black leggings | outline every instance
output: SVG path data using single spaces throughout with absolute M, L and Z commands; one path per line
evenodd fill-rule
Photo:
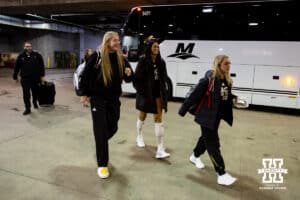
M 213 163 L 216 172 L 220 175 L 226 174 L 225 173 L 225 166 L 223 158 L 220 151 L 220 145 L 218 133 L 219 123 L 220 125 L 220 119 L 218 119 L 215 127 L 214 130 L 201 126 L 202 134 L 198 141 L 196 146 L 194 149 L 194 154 L 197 158 L 198 157 L 204 153 L 207 149 L 210 158 Z
M 120 117 L 120 103 L 119 99 L 107 101 L 100 98 L 96 98 L 92 97 L 91 100 L 91 109 L 93 124 L 93 130 L 95 138 L 96 150 L 96 155 L 97 159 L 98 167 L 105 167 L 108 165 L 109 157 L 109 153 L 108 140 L 113 137 L 113 135 L 117 132 L 118 128 L 118 121 Z

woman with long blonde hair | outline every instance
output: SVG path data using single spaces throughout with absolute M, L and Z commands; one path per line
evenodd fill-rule
M 204 163 L 201 161 L 200 157 L 207 149 L 207 151 L 217 173 L 217 183 L 223 185 L 232 185 L 237 179 L 226 173 L 224 161 L 220 149 L 220 145 L 218 131 L 221 119 L 227 122 L 231 127 L 233 122 L 233 113 L 232 109 L 234 100 L 236 102 L 237 97 L 231 93 L 232 84 L 232 80 L 230 77 L 230 67 L 231 63 L 229 57 L 225 55 L 219 55 L 215 57 L 213 65 L 213 70 L 209 70 L 206 74 L 205 77 L 201 79 L 195 88 L 185 100 L 179 111 L 179 115 L 183 116 L 195 105 L 197 105 L 195 111 L 194 109 L 195 120 L 201 127 L 202 134 L 197 143 L 189 160 L 198 168 L 201 169 L 205 167 Z
M 96 147 L 96 153 L 98 166 L 97 173 L 100 178 L 108 178 L 109 174 L 108 165 L 109 157 L 108 140 L 118 131 L 118 121 L 120 117 L 120 106 L 121 104 L 119 98 L 122 92 L 121 87 L 123 80 L 126 82 L 131 82 L 133 78 L 133 72 L 128 62 L 124 57 L 120 48 L 120 41 L 118 33 L 109 31 L 105 34 L 99 52 L 94 52 L 88 60 L 84 71 L 81 78 L 85 83 L 83 102 L 90 100 L 93 125 Z

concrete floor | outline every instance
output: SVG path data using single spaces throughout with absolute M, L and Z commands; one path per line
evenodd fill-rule
M 184 118 L 178 117 L 177 112 L 180 102 L 170 102 L 169 111 L 165 116 L 165 141 L 168 151 L 172 153 L 171 158 L 164 160 L 158 160 L 154 159 L 155 147 L 155 141 L 151 116 L 147 119 L 144 134 L 146 145 L 146 149 L 138 149 L 135 145 L 135 125 L 137 114 L 135 107 L 135 99 L 131 97 L 122 97 L 122 110 L 118 133 L 110 142 L 110 167 L 112 176 L 107 180 L 100 180 L 96 174 L 96 167 L 94 139 L 91 129 L 91 119 L 89 109 L 82 107 L 73 91 L 71 80 L 72 74 L 65 70 L 61 71 L 53 70 L 47 72 L 49 80 L 55 80 L 57 92 L 55 107 L 35 109 L 30 116 L 22 117 L 23 105 L 20 86 L 11 80 L 11 71 L 0 69 L 0 200 L 90 200 L 94 199 L 125 200 L 153 200 L 191 200 L 195 199 L 228 200 L 235 199 L 252 200 L 256 199 L 267 200 L 296 200 L 300 199 L 299 185 L 300 177 L 299 157 L 300 149 L 299 115 L 292 115 L 262 110 L 234 110 L 235 120 L 234 125 L 231 129 L 225 123 L 221 123 L 220 136 L 222 151 L 228 172 L 239 178 L 238 182 L 230 187 L 224 187 L 216 184 L 216 176 L 211 163 L 206 153 L 202 159 L 206 165 L 206 169 L 198 170 L 187 160 L 200 134 L 200 129 L 193 121 L 191 115 Z M 262 168 L 262 158 L 284 158 L 284 168 L 288 168 L 288 174 L 284 175 L 284 184 L 287 190 L 261 190 L 262 182 L 257 170 Z

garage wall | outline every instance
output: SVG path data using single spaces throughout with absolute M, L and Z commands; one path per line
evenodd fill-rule
M 14 27 L 5 27 L 1 28 L 0 39 L 0 52 L 21 52 L 25 41 L 31 41 L 33 46 L 34 50 L 38 51 L 43 56 L 46 67 L 55 67 L 54 58 L 54 51 L 68 51 L 72 52 L 76 54 L 79 60 L 83 57 L 85 48 L 91 48 L 96 50 L 102 40 L 102 34 L 89 31 L 84 31 L 81 33 L 68 33 L 52 31 L 37 30 L 31 29 L 25 29 Z M 48 57 L 51 60 L 48 64 Z
M 84 32 L 80 34 L 80 57 L 83 58 L 84 56 L 84 52 L 86 48 L 92 48 L 94 51 L 97 50 L 100 45 L 101 44 L 104 33 L 101 32 L 97 33 L 89 31 L 84 31 Z

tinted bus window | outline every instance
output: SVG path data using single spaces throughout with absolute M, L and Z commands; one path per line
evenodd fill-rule
M 148 7 L 143 7 L 140 13 L 134 12 L 130 15 L 127 26 L 127 34 L 134 32 L 138 34 L 141 41 L 150 35 L 163 39 L 180 40 L 178 39 L 189 40 L 230 40 L 267 41 L 300 41 L 300 33 L 298 29 L 300 26 L 300 13 L 298 10 L 300 4 L 295 0 L 290 2 L 264 2 L 242 3 L 209 4 L 201 5 L 188 5 Z

